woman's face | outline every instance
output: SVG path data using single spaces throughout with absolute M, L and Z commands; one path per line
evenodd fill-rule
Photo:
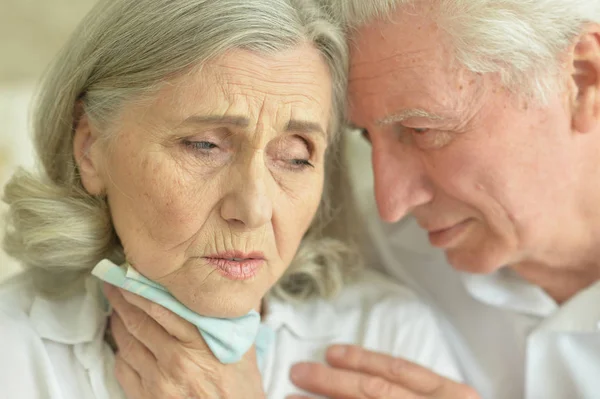
M 203 315 L 219 317 L 236 317 L 258 307 L 263 296 L 277 281 L 289 265 L 318 208 L 323 188 L 325 154 L 332 99 L 329 70 L 317 50 L 309 46 L 302 46 L 270 57 L 242 50 L 232 51 L 204 65 L 201 70 L 172 81 L 163 87 L 149 104 L 127 106 L 117 123 L 114 139 L 100 145 L 91 145 L 88 168 L 80 166 L 84 185 L 89 192 L 106 193 L 116 231 L 122 243 L 128 261 L 145 276 L 163 285 L 186 306 Z M 75 140 L 89 144 L 97 136 L 91 127 L 89 140 Z M 84 128 L 78 127 L 77 134 L 83 134 Z

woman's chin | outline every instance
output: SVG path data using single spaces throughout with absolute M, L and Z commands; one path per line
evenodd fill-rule
M 192 306 L 188 306 L 191 310 L 198 314 L 206 317 L 223 318 L 235 318 L 247 315 L 250 311 L 254 310 L 258 311 L 260 307 L 260 300 L 251 301 L 246 298 L 233 298 L 229 297 L 224 301 L 207 301 L 200 304 L 196 304 Z M 256 306 L 252 306 L 251 303 L 256 303 Z

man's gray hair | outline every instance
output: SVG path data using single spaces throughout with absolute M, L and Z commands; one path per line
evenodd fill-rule
M 244 49 L 265 54 L 271 54 L 309 42 L 318 50 L 329 67 L 333 83 L 334 112 L 330 129 L 335 137 L 344 101 L 347 76 L 347 48 L 342 32 L 328 19 L 317 5 L 308 0 L 101 0 L 81 23 L 43 80 L 33 117 L 34 144 L 43 170 L 39 175 L 19 171 L 5 188 L 5 201 L 9 206 L 4 247 L 7 252 L 33 271 L 40 288 L 48 294 L 62 294 L 85 277 L 100 259 L 107 257 L 119 263 L 125 259 L 113 228 L 106 199 L 89 196 L 83 188 L 74 159 L 73 146 L 74 127 L 82 113 L 87 114 L 92 124 L 106 135 L 110 135 L 110 125 L 118 119 L 120 111 L 128 104 L 149 98 L 169 79 L 188 73 L 212 58 L 232 49 Z M 326 196 L 318 216 L 302 244 L 297 259 L 273 293 L 291 299 L 302 299 L 313 295 L 328 296 L 338 291 L 354 264 L 349 248 L 334 238 L 322 238 L 321 230 L 330 215 Z
M 576 36 L 586 24 L 600 22 L 600 1 L 596 0 L 367 0 L 321 0 L 336 18 L 350 31 L 379 18 L 388 18 L 400 8 L 416 8 L 430 5 L 439 27 L 448 34 L 458 60 L 469 70 L 480 73 L 498 72 L 508 88 L 533 96 L 542 101 L 546 100 L 549 94 L 561 88 L 564 83 L 560 81 L 561 57 Z M 398 29 L 411 29 L 407 26 Z

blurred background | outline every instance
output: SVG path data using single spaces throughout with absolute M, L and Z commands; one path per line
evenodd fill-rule
M 28 115 L 32 94 L 40 76 L 84 15 L 91 9 L 96 0 L 0 0 L 0 183 L 2 187 L 18 165 L 33 167 L 33 161 L 29 136 Z M 0 281 L 20 270 L 17 264 L 0 251 Z M 6 209 L 0 204 L 0 213 Z

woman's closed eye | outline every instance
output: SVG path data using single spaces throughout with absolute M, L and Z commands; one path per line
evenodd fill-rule
M 290 164 L 295 167 L 301 168 L 306 167 L 314 167 L 314 165 L 307 159 L 292 159 L 291 161 L 290 159 Z
M 186 147 L 192 150 L 204 152 L 209 152 L 214 149 L 218 148 L 218 145 L 212 142 L 208 141 L 198 141 L 184 140 L 183 143 Z
M 200 161 L 204 164 L 213 167 L 223 165 L 230 160 L 233 154 L 233 150 L 230 143 L 226 140 L 212 139 L 190 139 L 192 138 L 182 140 L 183 149 L 190 154 L 192 159 Z
M 277 164 L 285 169 L 296 171 L 300 171 L 309 168 L 314 168 L 311 158 L 313 150 L 312 144 L 305 138 L 298 136 L 289 136 L 280 139 L 274 144 L 272 154 Z

